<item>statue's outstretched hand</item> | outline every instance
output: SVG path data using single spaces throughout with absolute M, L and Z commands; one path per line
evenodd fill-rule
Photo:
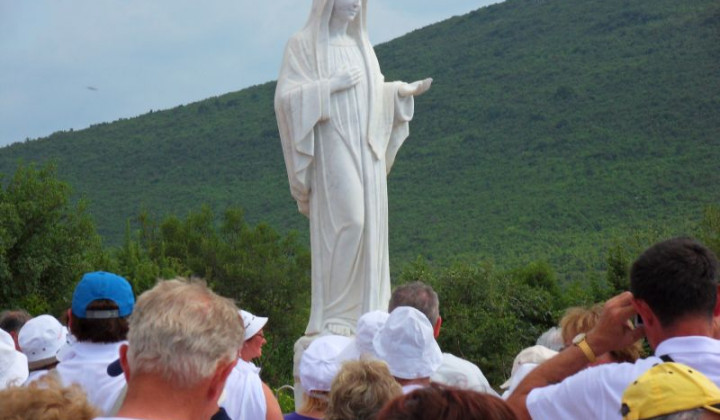
M 427 91 L 430 87 L 433 80 L 432 78 L 426 78 L 426 79 L 418 81 L 411 83 L 405 83 L 400 87 L 398 92 L 401 97 L 413 96 L 417 96 L 422 94 Z
M 362 69 L 356 66 L 354 67 L 339 69 L 330 79 L 330 87 L 331 93 L 342 91 L 350 88 L 359 83 L 363 75 Z

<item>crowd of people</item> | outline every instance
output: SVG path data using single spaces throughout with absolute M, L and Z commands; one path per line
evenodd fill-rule
M 262 380 L 254 360 L 261 356 L 268 319 L 237 307 L 233 300 L 217 295 L 199 279 L 162 280 L 136 298 L 129 281 L 118 275 L 101 271 L 87 273 L 78 281 L 64 322 L 46 313 L 33 317 L 24 310 L 5 310 L 0 316 L 0 419 L 149 420 L 220 419 L 243 420 L 332 420 L 491 419 L 720 419 L 720 343 L 716 327 L 719 316 L 717 258 L 709 249 L 691 238 L 674 238 L 652 245 L 632 263 L 629 290 L 595 306 L 568 308 L 558 325 L 538 338 L 536 345 L 522 350 L 515 359 L 508 381 L 496 388 L 503 391 L 501 397 L 474 363 L 442 351 L 436 340 L 443 327 L 438 295 L 428 284 L 413 282 L 395 287 L 386 311 L 372 311 L 361 316 L 352 335 L 317 335 L 300 356 L 295 386 L 301 391 L 296 411 L 283 414 L 273 391 Z M 643 338 L 653 353 L 643 356 Z

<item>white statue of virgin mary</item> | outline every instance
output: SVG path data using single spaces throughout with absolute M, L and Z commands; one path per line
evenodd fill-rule
M 385 82 L 366 32 L 366 0 L 313 0 L 312 10 L 306 26 L 291 38 L 287 44 L 275 94 L 275 109 L 291 191 L 300 211 L 310 219 L 312 272 L 311 313 L 306 336 L 326 332 L 345 335 L 353 333 L 357 320 L 363 313 L 375 310 L 386 310 L 390 293 L 388 230 L 387 176 L 399 148 L 409 133 L 408 124 L 413 115 L 414 97 L 430 88 L 431 78 L 409 84 L 402 82 Z

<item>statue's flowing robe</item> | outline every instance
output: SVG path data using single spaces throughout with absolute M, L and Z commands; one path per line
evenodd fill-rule
M 304 29 L 294 35 L 287 44 L 275 94 L 275 109 L 291 191 L 300 211 L 310 219 L 312 272 L 311 313 L 306 335 L 327 331 L 339 334 L 351 334 L 360 315 L 371 310 L 386 310 L 390 294 L 388 239 L 388 207 L 386 178 L 399 148 L 408 134 L 408 122 L 412 119 L 414 102 L 412 96 L 402 98 L 397 94 L 402 82 L 385 83 L 374 52 L 365 32 L 366 0 L 362 2 L 362 13 L 347 27 L 351 42 L 333 44 L 329 41 L 328 27 L 334 0 L 314 0 L 311 15 Z M 350 89 L 330 93 L 330 78 L 338 70 L 354 66 L 361 68 L 364 73 L 362 80 Z

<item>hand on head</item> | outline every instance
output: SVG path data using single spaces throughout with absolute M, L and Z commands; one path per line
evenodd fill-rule
M 627 322 L 637 313 L 632 303 L 633 295 L 629 292 L 624 292 L 606 301 L 597 324 L 586 336 L 588 343 L 596 355 L 602 354 L 614 350 L 619 350 L 628 346 L 645 336 L 644 326 L 633 327 L 631 322 Z

